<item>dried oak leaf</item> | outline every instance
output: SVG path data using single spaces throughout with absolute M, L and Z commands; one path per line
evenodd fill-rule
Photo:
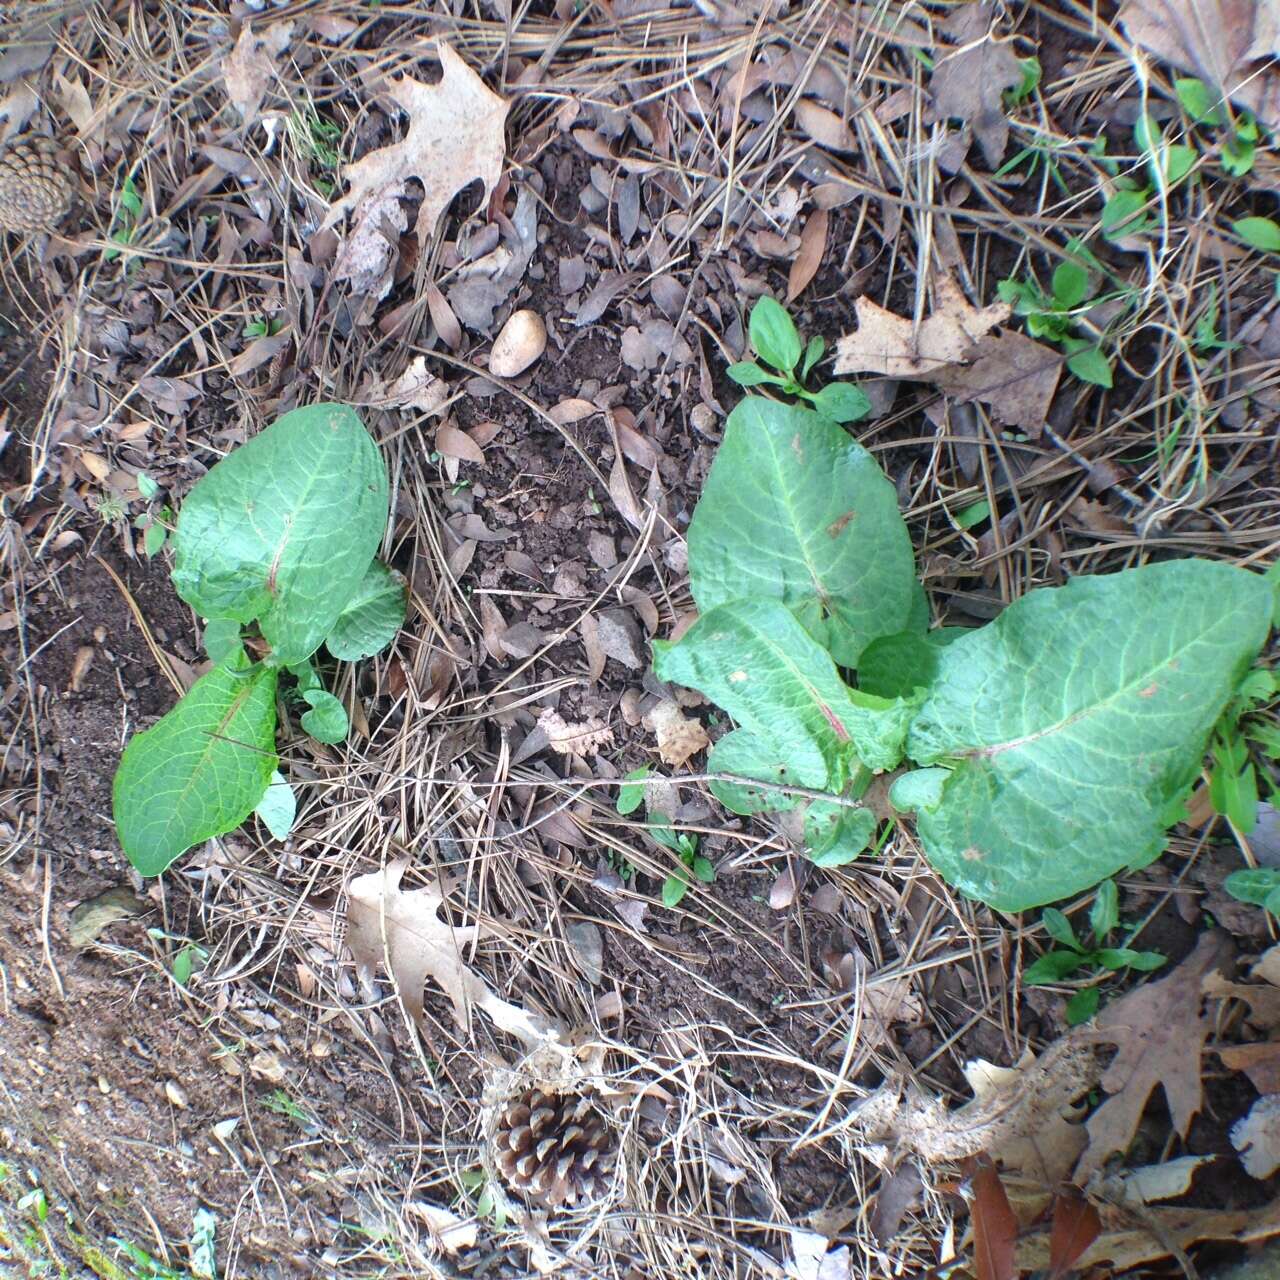
M 345 213 L 383 195 L 410 177 L 420 179 L 425 192 L 416 222 L 418 241 L 423 244 L 432 234 L 440 216 L 456 194 L 474 180 L 481 179 L 487 197 L 501 177 L 505 147 L 504 128 L 509 102 L 494 93 L 447 43 L 436 42 L 443 70 L 441 82 L 429 86 L 407 75 L 390 83 L 388 93 L 410 118 L 405 139 L 372 152 L 342 169 L 349 190 L 329 208 L 321 227 L 329 227 Z
M 276 62 L 290 43 L 294 25 L 292 21 L 273 23 L 261 34 L 256 33 L 250 24 L 245 24 L 233 49 L 222 60 L 220 67 L 228 96 L 240 115 L 242 123 L 247 126 L 254 123 L 268 86 L 276 73 Z
M 644 726 L 655 734 L 659 755 L 664 763 L 673 767 L 681 767 L 694 755 L 710 746 L 710 740 L 702 724 L 698 721 L 685 716 L 678 704 L 669 699 L 663 699 L 643 719 Z
M 953 12 L 943 25 L 943 32 L 960 47 L 938 58 L 930 82 L 936 112 L 941 117 L 958 118 L 971 125 L 988 165 L 994 169 L 999 165 L 1007 146 L 1009 127 L 1002 97 L 1004 91 L 1022 84 L 1023 70 L 1010 46 L 992 39 L 991 28 L 994 6 L 989 2 L 966 4 Z
M 457 927 L 443 923 L 437 913 L 445 898 L 437 883 L 409 892 L 399 887 L 408 858 L 394 860 L 383 869 L 353 878 L 348 888 L 346 941 L 363 982 L 370 982 L 378 964 L 388 968 L 402 1003 L 418 1027 L 425 1026 L 424 983 L 429 976 L 451 999 L 455 1020 L 460 1029 L 469 1030 L 471 1006 L 484 1008 L 497 1025 L 531 1043 L 544 1038 L 547 1027 L 520 1007 L 502 1001 L 462 959 L 462 948 L 483 936 L 479 925 Z
M 962 403 L 978 400 L 988 405 L 995 419 L 1003 425 L 1021 428 L 1037 438 L 1045 423 L 1059 381 L 1063 360 L 1057 352 L 1018 332 L 1003 331 L 984 336 L 964 354 L 966 363 L 946 366 L 936 371 L 930 380 L 942 391 Z
M 1257 1099 L 1248 1114 L 1234 1125 L 1230 1132 L 1231 1143 L 1241 1154 L 1241 1162 L 1248 1173 L 1258 1180 L 1266 1179 L 1280 1167 L 1280 1094 L 1270 1093 Z
M 966 361 L 974 343 L 1011 316 L 1011 305 L 1000 302 L 978 310 L 971 306 L 951 277 L 942 276 L 935 289 L 935 309 L 916 326 L 910 318 L 898 316 L 863 296 L 854 301 L 859 328 L 837 340 L 835 370 L 836 374 L 865 372 L 906 379 L 933 380 L 941 369 Z
M 1080 1274 L 1105 1265 L 1108 1274 L 1128 1273 L 1130 1269 L 1171 1255 L 1176 1250 L 1186 1250 L 1199 1241 L 1214 1240 L 1243 1245 L 1260 1242 L 1280 1234 L 1280 1198 L 1261 1208 L 1222 1211 L 1178 1206 L 1161 1207 L 1102 1204 L 1098 1206 L 1103 1232 L 1073 1263 Z M 1017 1244 L 1016 1263 L 1023 1272 L 1048 1271 L 1053 1249 L 1049 1230 L 1021 1235 Z
M 1118 1045 L 1118 1052 L 1100 1080 L 1109 1097 L 1088 1120 L 1089 1144 L 1077 1173 L 1080 1177 L 1098 1170 L 1110 1155 L 1128 1148 L 1153 1089 L 1162 1086 L 1176 1132 L 1184 1138 L 1202 1100 L 1201 1051 L 1214 1024 L 1201 1014 L 1202 984 L 1207 975 L 1224 966 L 1234 952 L 1229 938 L 1219 930 L 1203 934 L 1194 951 L 1168 976 L 1137 989 L 1107 1007 L 1097 1019 L 1096 1033 Z
M 1280 13 L 1272 0 L 1125 0 L 1117 16 L 1131 40 L 1158 56 L 1216 86 L 1241 107 L 1251 110 L 1264 124 L 1274 127 L 1280 124 Z
M 549 747 L 560 754 L 595 755 L 604 747 L 613 744 L 613 730 L 597 717 L 590 717 L 582 723 L 568 723 L 556 711 L 548 709 L 538 718 L 537 725 L 546 735 Z

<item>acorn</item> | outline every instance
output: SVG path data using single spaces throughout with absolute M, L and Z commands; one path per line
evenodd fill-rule
M 13 140 L 0 155 L 0 227 L 20 233 L 52 232 L 70 210 L 73 202 L 74 188 L 71 175 L 66 164 L 60 161 L 57 147 L 52 139 L 38 135 L 24 135 Z
M 498 1115 L 492 1138 L 493 1162 L 504 1181 L 525 1203 L 547 1209 L 583 1205 L 600 1199 L 609 1188 L 617 1159 L 617 1140 L 599 1096 L 590 1086 L 562 1090 L 544 1082 L 526 1089 L 508 1099 Z
M 514 377 L 532 365 L 545 351 L 547 343 L 547 331 L 543 319 L 533 310 L 523 309 L 514 312 L 503 326 L 494 342 L 489 361 L 489 371 L 497 377 L 508 378 Z

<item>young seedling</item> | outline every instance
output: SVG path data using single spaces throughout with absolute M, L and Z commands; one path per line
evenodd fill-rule
M 1267 639 L 1277 605 L 1277 579 L 1205 560 L 1164 561 L 1029 592 L 983 628 L 930 628 L 930 613 L 893 486 L 869 453 L 829 416 L 804 405 L 747 395 L 732 412 L 688 531 L 690 586 L 700 616 L 678 642 L 654 641 L 654 670 L 661 679 L 700 690 L 733 720 L 706 760 L 712 794 L 738 815 L 794 811 L 809 856 L 825 866 L 849 862 L 871 843 L 880 821 L 863 799 L 872 778 L 912 761 L 888 791 L 894 809 L 915 816 L 916 834 L 933 869 L 959 892 L 1010 913 L 1078 894 L 1123 869 L 1142 867 L 1159 856 L 1200 775 L 1213 731 Z M 799 335 L 777 322 L 777 303 L 764 304 L 756 346 L 784 379 L 800 358 Z M 637 808 L 642 792 L 633 779 L 623 782 L 623 802 Z M 1078 280 L 1062 277 L 1062 298 L 1081 292 Z M 1117 958 L 1097 941 L 1098 964 Z
M 1195 125 L 1216 131 L 1220 140 L 1219 163 L 1224 171 L 1233 177 L 1243 177 L 1253 169 L 1261 129 L 1251 112 L 1243 109 L 1229 119 L 1230 103 L 1200 79 L 1187 77 L 1175 79 L 1174 88 L 1180 104 Z
M 1159 952 L 1133 950 L 1126 946 L 1111 949 L 1105 945 L 1107 935 L 1119 925 L 1118 894 L 1114 880 L 1105 880 L 1099 887 L 1089 916 L 1093 945 L 1089 946 L 1078 940 L 1070 920 L 1058 909 L 1045 908 L 1040 921 L 1059 948 L 1044 953 L 1024 972 L 1023 981 L 1027 986 L 1047 986 L 1060 982 L 1082 968 L 1114 973 L 1130 967 L 1148 973 L 1166 964 L 1167 958 Z M 1068 1024 L 1074 1026 L 1089 1020 L 1097 1011 L 1100 1001 L 1100 987 L 1096 984 L 1079 989 L 1067 1002 L 1066 1015 Z
M 172 577 L 177 593 L 207 621 L 203 641 L 213 666 L 157 724 L 129 740 L 113 785 L 113 809 L 120 841 L 129 859 L 144 875 L 158 875 L 189 847 L 233 829 L 258 808 L 268 830 L 279 838 L 288 833 L 297 805 L 277 766 L 275 728 L 281 680 L 290 682 L 285 696 L 304 710 L 301 727 L 322 743 L 340 743 L 347 733 L 347 713 L 341 702 L 325 689 L 312 659 L 322 644 L 333 659 L 356 662 L 389 645 L 404 619 L 405 591 L 402 582 L 374 557 L 388 517 L 388 478 L 379 450 L 351 408 L 321 404 L 290 412 L 215 465 L 189 493 L 176 523 Z
M 1280 868 L 1245 868 L 1227 876 L 1223 886 L 1230 896 L 1241 902 L 1262 907 L 1272 915 L 1280 918 Z
M 661 895 L 664 906 L 674 907 L 682 900 L 691 884 L 690 875 L 704 883 L 713 883 L 715 878 L 714 867 L 706 857 L 698 853 L 698 837 L 692 833 L 677 831 L 671 827 L 665 814 L 650 811 L 646 831 L 660 845 L 676 853 L 680 866 L 664 880 Z M 644 801 L 644 780 L 651 774 L 648 766 L 641 766 L 627 774 L 620 788 L 616 806 L 619 815 L 627 816 L 635 812 Z M 635 868 L 624 861 L 627 872 L 619 871 L 625 881 L 634 875 Z
M 831 383 L 814 392 L 804 384 L 825 351 L 825 339 L 815 336 L 805 345 L 791 317 L 779 303 L 766 296 L 757 301 L 750 316 L 749 335 L 753 348 L 768 369 L 753 361 L 738 362 L 727 369 L 728 376 L 742 386 L 774 385 L 785 394 L 805 399 L 821 414 L 834 422 L 845 423 L 865 417 L 870 411 L 870 403 L 863 391 L 854 384 L 841 382 Z
M 1258 667 L 1247 675 L 1216 729 L 1211 747 L 1210 796 L 1215 812 L 1227 818 L 1236 830 L 1245 835 L 1252 832 L 1256 823 L 1258 807 L 1258 773 L 1252 758 L 1249 742 L 1254 735 L 1264 753 L 1273 758 L 1271 749 L 1279 747 L 1273 716 L 1267 716 L 1280 693 L 1280 682 L 1270 669 Z

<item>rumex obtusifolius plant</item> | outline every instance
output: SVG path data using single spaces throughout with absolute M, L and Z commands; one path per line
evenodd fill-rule
M 808 856 L 823 866 L 855 859 L 876 835 L 877 814 L 862 801 L 875 774 L 902 769 L 889 792 L 895 810 L 910 814 L 933 869 L 959 891 L 1003 911 L 1018 911 L 1063 898 L 1158 858 L 1202 768 L 1209 739 L 1267 639 L 1276 606 L 1276 583 L 1260 574 L 1203 559 L 1165 561 L 1031 591 L 983 628 L 930 627 L 931 615 L 893 486 L 870 454 L 822 406 L 821 393 L 804 392 L 761 378 L 807 399 L 807 406 L 749 395 L 733 409 L 688 534 L 691 587 L 700 617 L 678 642 L 654 642 L 654 670 L 660 678 L 701 690 L 731 716 L 736 726 L 716 742 L 708 759 L 712 793 L 736 814 L 798 810 Z M 761 358 L 785 371 L 804 348 L 782 308 L 770 303 L 767 325 L 751 325 L 771 347 Z M 842 392 L 841 410 L 857 398 Z
M 396 575 L 375 558 L 388 521 L 388 476 L 380 451 L 352 408 L 337 404 L 319 404 L 291 411 L 217 463 L 191 490 L 179 513 L 174 539 L 173 583 L 180 597 L 207 620 L 203 642 L 214 665 L 160 721 L 128 742 L 113 783 L 113 808 L 119 839 L 131 863 L 145 875 L 158 875 L 189 847 L 235 828 L 257 809 L 274 835 L 286 834 L 293 817 L 293 796 L 277 769 L 275 738 L 279 684 L 283 673 L 294 681 L 291 695 L 309 708 L 301 717 L 302 728 L 322 742 L 341 742 L 348 731 L 347 713 L 341 702 L 324 688 L 312 660 L 322 644 L 333 658 L 349 662 L 368 657 L 390 644 L 405 617 L 405 589 Z M 265 656 L 252 657 L 242 635 L 251 626 L 257 631 L 252 648 Z

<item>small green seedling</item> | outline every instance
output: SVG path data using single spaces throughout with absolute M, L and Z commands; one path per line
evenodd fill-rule
M 1217 131 L 1220 142 L 1219 163 L 1224 171 L 1233 177 L 1243 177 L 1251 171 L 1254 165 L 1260 134 L 1258 123 L 1252 113 L 1244 109 L 1227 117 L 1232 108 L 1229 101 L 1199 78 L 1186 77 L 1175 79 L 1174 86 L 1179 102 L 1195 125 Z
M 462 1170 L 458 1175 L 458 1180 L 461 1185 L 459 1198 L 472 1206 L 475 1216 L 482 1219 L 490 1219 L 497 1230 L 501 1231 L 506 1226 L 506 1212 L 501 1198 L 495 1196 L 486 1173 L 481 1168 Z
M 783 393 L 807 400 L 819 413 L 835 422 L 844 423 L 864 418 L 870 411 L 870 403 L 865 393 L 854 384 L 841 382 L 831 383 L 816 391 L 807 388 L 805 382 L 825 351 L 825 341 L 817 335 L 804 344 L 794 322 L 784 308 L 772 298 L 763 297 L 754 305 L 749 322 L 749 337 L 757 355 L 773 372 L 752 361 L 738 362 L 727 369 L 728 377 L 744 387 L 776 385 Z
M 1257 250 L 1270 253 L 1280 253 L 1280 224 L 1270 218 L 1259 216 L 1253 216 L 1232 222 L 1232 230 L 1244 243 Z
M 269 831 L 281 839 L 292 823 L 297 803 L 277 767 L 275 729 L 281 681 L 289 681 L 285 697 L 301 709 L 301 728 L 323 743 L 342 742 L 349 728 L 344 704 L 324 688 L 313 658 L 322 645 L 337 661 L 363 660 L 390 644 L 404 619 L 406 589 L 398 577 L 374 558 L 388 519 L 388 477 L 377 446 L 350 407 L 322 403 L 290 412 L 215 465 L 191 490 L 176 521 L 172 577 L 177 593 L 207 621 L 203 641 L 213 666 L 157 724 L 129 740 L 113 783 L 113 811 L 121 844 L 133 865 L 145 875 L 158 875 L 189 847 L 233 829 L 257 809 Z
M 711 793 L 736 814 L 794 811 L 809 856 L 824 866 L 849 862 L 872 843 L 880 818 L 864 798 L 872 777 L 911 762 L 888 790 L 894 810 L 913 818 L 931 867 L 958 891 L 1004 912 L 1022 911 L 1080 893 L 1123 869 L 1143 867 L 1159 856 L 1202 771 L 1211 736 L 1270 634 L 1280 580 L 1218 562 L 1192 559 L 1165 561 L 1031 591 L 982 628 L 930 628 L 931 614 L 894 487 L 871 455 L 833 419 L 807 406 L 747 395 L 733 410 L 688 530 L 690 584 L 699 619 L 675 642 L 654 641 L 654 670 L 660 679 L 699 690 L 729 715 L 735 726 L 716 741 L 707 759 Z M 783 368 L 797 350 L 798 337 L 779 357 Z
M 1075 330 L 1079 319 L 1096 293 L 1094 278 L 1086 264 L 1093 256 L 1089 255 L 1066 259 L 1055 267 L 1048 295 L 1033 279 L 1023 280 L 1011 277 L 999 282 L 996 290 L 1001 300 L 1013 305 L 1016 314 L 1025 318 L 1027 332 L 1033 337 L 1044 338 L 1059 345 L 1065 352 L 1067 369 L 1082 381 L 1108 388 L 1114 384 L 1111 365 L 1096 341 L 1076 335 Z
M 138 515 L 133 522 L 133 527 L 142 533 L 144 554 L 152 559 L 165 545 L 174 525 L 175 515 L 169 503 L 163 503 L 157 508 L 154 503 L 161 493 L 160 485 L 144 471 L 136 476 L 136 484 L 141 498 L 148 503 L 148 510 Z
M 673 829 L 665 815 L 650 811 L 647 829 L 650 836 L 659 844 L 675 853 L 679 861 L 677 869 L 664 880 L 661 893 L 663 905 L 672 909 L 682 901 L 694 878 L 703 883 L 714 883 L 715 873 L 712 863 L 704 856 L 698 853 L 698 838 L 695 834 Z
M 680 867 L 664 880 L 661 897 L 665 906 L 674 907 L 683 899 L 691 883 L 691 876 L 704 883 L 713 883 L 715 878 L 714 867 L 706 857 L 698 853 L 698 837 L 692 833 L 679 831 L 672 828 L 665 814 L 650 811 L 646 831 L 660 845 L 676 853 Z M 645 791 L 644 781 L 651 775 L 648 766 L 642 766 L 628 773 L 620 786 L 616 806 L 619 815 L 627 816 L 635 812 L 644 801 Z M 625 871 L 618 871 L 625 881 L 635 875 L 634 867 L 624 861 Z
M 1023 982 L 1030 986 L 1051 985 L 1060 982 L 1083 967 L 1115 973 L 1130 967 L 1148 973 L 1164 965 L 1168 959 L 1158 952 L 1133 950 L 1127 946 L 1112 949 L 1105 945 L 1107 935 L 1119 925 L 1117 889 L 1113 880 L 1106 880 L 1099 886 L 1089 919 L 1094 946 L 1088 947 L 1078 940 L 1070 921 L 1062 912 L 1053 908 L 1045 908 L 1040 921 L 1060 949 L 1053 949 L 1040 956 L 1024 973 Z M 1100 1000 L 1100 987 L 1093 985 L 1079 989 L 1068 1001 L 1066 1011 L 1067 1023 L 1074 1026 L 1088 1020 L 1096 1013 Z
M 1274 706 L 1280 693 L 1280 681 L 1270 669 L 1259 667 L 1248 673 L 1216 729 L 1211 747 L 1210 796 L 1215 812 L 1228 818 L 1234 828 L 1246 836 L 1254 830 L 1258 809 L 1258 772 L 1252 759 L 1250 740 L 1255 738 L 1265 754 L 1274 759 L 1268 748 L 1280 747 L 1275 729 Z
M 267 317 L 257 317 L 247 322 L 242 330 L 244 338 L 253 339 L 264 337 L 273 336 L 281 331 L 284 325 L 284 317 L 279 315 Z

